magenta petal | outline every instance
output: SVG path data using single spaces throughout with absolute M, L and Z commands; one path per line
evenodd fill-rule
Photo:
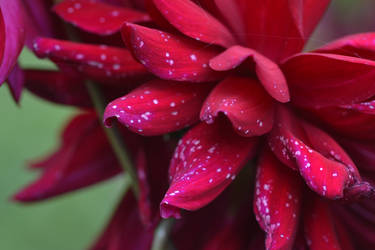
M 178 130 L 199 121 L 199 112 L 204 100 L 212 86 L 211 84 L 198 84 L 184 83 L 161 80 L 153 80 L 139 87 L 125 96 L 117 99 L 108 104 L 104 114 L 104 121 L 107 126 L 110 126 L 113 119 L 117 119 L 131 130 L 142 135 L 155 135 L 162 134 Z
M 63 63 L 76 68 L 79 71 L 94 79 L 100 79 L 113 78 L 118 79 L 139 76 L 144 76 L 147 72 L 142 65 L 135 61 L 128 50 L 114 47 L 103 46 L 83 44 L 73 42 L 44 38 L 38 38 L 34 44 L 34 50 L 37 55 L 42 58 L 47 57 L 57 63 Z
M 135 198 L 131 192 L 127 192 L 125 196 L 122 199 L 112 218 L 107 227 L 95 244 L 89 250 L 105 250 L 103 249 L 120 250 L 126 249 L 133 250 L 149 250 L 151 247 L 154 235 L 155 225 L 147 227 L 143 225 L 136 205 L 137 203 Z
M 160 12 L 174 27 L 184 34 L 194 39 L 202 41 L 211 44 L 220 45 L 224 47 L 229 47 L 235 44 L 236 42 L 229 30 L 214 17 L 192 1 L 188 0 L 176 0 L 172 1 L 166 0 L 153 0 L 153 3 Z
M 250 58 L 255 65 L 255 70 L 258 78 L 268 93 L 277 100 L 281 102 L 288 102 L 290 98 L 289 96 L 289 92 L 286 80 L 283 74 L 278 65 L 266 57 L 256 51 L 252 49 L 239 46 L 233 46 L 225 51 L 214 58 L 210 60 L 210 67 L 215 70 L 220 71 L 227 71 L 237 67 L 238 66 L 247 59 Z
M 267 148 L 263 153 L 258 164 L 258 170 L 256 180 L 256 188 L 254 200 L 254 210 L 257 220 L 262 228 L 267 233 L 266 244 L 266 249 L 292 249 L 299 223 L 299 219 L 302 195 L 302 184 L 297 174 L 279 162 Z
M 8 80 L 8 84 L 10 88 L 12 95 L 15 101 L 18 103 L 20 99 L 22 91 L 25 81 L 25 77 L 23 72 L 19 67 L 17 64 L 13 69 L 13 70 L 9 75 Z
M 12 71 L 17 62 L 17 59 L 24 45 L 25 39 L 25 35 L 24 12 L 22 4 L 19 0 L 14 0 L 10 1 L 4 0 L 0 2 L 0 87 L 7 78 Z
M 208 66 L 209 60 L 218 54 L 220 50 L 214 47 L 207 47 L 206 49 L 204 44 L 182 37 L 157 30 L 148 28 L 133 24 L 128 23 L 123 26 L 122 33 L 124 40 L 136 58 L 150 71 L 154 74 L 163 79 L 181 81 L 204 82 L 222 79 L 223 73 L 214 71 Z
M 221 120 L 217 120 L 214 124 L 208 125 L 205 123 L 200 123 L 189 131 L 181 140 L 176 150 L 169 170 L 171 183 L 169 188 L 161 204 L 161 213 L 162 217 L 180 217 L 180 208 L 188 210 L 196 210 L 206 205 L 216 198 L 235 178 L 245 162 L 254 152 L 257 140 L 257 138 L 246 138 L 238 136 L 233 130 L 230 125 Z
M 110 35 L 119 31 L 124 22 L 139 22 L 150 21 L 150 17 L 145 13 L 128 8 L 120 7 L 96 1 L 84 0 L 65 0 L 54 7 L 54 11 L 64 20 L 86 31 L 101 35 Z
M 342 249 L 340 245 L 340 242 L 336 231 L 334 218 L 331 210 L 328 203 L 316 197 L 306 206 L 306 210 L 304 212 L 304 222 L 305 236 L 309 245 L 309 249 L 314 250 L 332 250 L 336 249 L 338 250 Z
M 49 160 L 42 161 L 50 165 L 42 167 L 44 170 L 40 178 L 16 194 L 14 199 L 24 202 L 31 202 L 45 199 L 78 189 L 103 181 L 121 172 L 121 169 L 107 141 L 107 138 L 95 114 L 91 113 L 86 113 L 78 116 L 73 119 L 64 130 L 62 144 L 59 150 L 50 157 L 55 161 Z
M 281 67 L 286 77 L 291 92 L 292 102 L 300 106 L 315 107 L 316 108 L 333 105 L 346 105 L 364 101 L 375 95 L 375 86 L 373 83 L 375 80 L 375 62 L 366 59 L 344 56 L 333 54 L 311 53 L 302 53 L 287 59 Z
M 222 112 L 228 117 L 234 127 L 240 135 L 248 137 L 262 135 L 270 131 L 273 125 L 274 107 L 274 103 L 257 81 L 250 78 L 236 77 L 228 77 L 214 88 L 206 100 L 201 111 L 201 120 L 210 123 Z

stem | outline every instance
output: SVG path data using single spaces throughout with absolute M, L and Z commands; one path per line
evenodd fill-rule
M 102 125 L 112 147 L 119 161 L 125 172 L 130 178 L 130 182 L 133 193 L 138 199 L 139 193 L 139 189 L 136 172 L 135 172 L 127 152 L 125 145 L 121 139 L 122 137 L 116 124 L 112 124 L 114 125 L 110 128 L 106 128 Z M 90 81 L 86 81 L 86 85 L 89 93 L 93 103 L 100 118 L 102 120 L 102 116 L 104 112 L 105 108 L 105 102 L 103 97 L 98 86 Z
M 174 249 L 171 242 L 169 240 L 169 235 L 175 221 L 174 219 L 168 219 L 161 221 L 161 222 L 155 231 L 154 235 L 154 239 L 153 241 L 151 250 L 170 250 Z

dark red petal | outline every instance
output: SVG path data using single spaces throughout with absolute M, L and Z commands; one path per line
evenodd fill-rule
M 256 188 L 254 200 L 254 212 L 260 225 L 267 234 L 266 243 L 266 249 L 292 249 L 294 242 L 299 222 L 300 208 L 302 196 L 302 184 L 298 175 L 279 162 L 267 148 L 263 153 L 258 164 L 258 170 L 256 180 Z
M 127 23 L 122 30 L 123 38 L 134 55 L 146 68 L 154 74 L 163 79 L 182 81 L 203 82 L 217 80 L 223 77 L 223 72 L 215 72 L 208 66 L 209 60 L 218 54 L 220 50 L 213 47 L 207 47 L 203 44 L 195 41 L 161 31 Z
M 95 244 L 89 249 L 94 250 L 105 250 L 103 249 L 119 250 L 126 249 L 149 250 L 151 247 L 154 235 L 155 225 L 146 228 L 142 223 L 138 209 L 136 205 L 137 204 L 136 200 L 131 192 L 128 192 L 123 198 L 106 228 Z
M 34 50 L 37 55 L 42 58 L 47 57 L 54 61 L 54 62 L 67 64 L 72 67 L 92 78 L 97 79 L 115 78 L 116 79 L 139 76 L 143 76 L 147 74 L 147 72 L 143 66 L 134 60 L 132 56 L 128 50 L 105 46 L 91 45 L 59 40 L 43 38 L 38 38 L 34 44 Z
M 233 46 L 214 58 L 210 60 L 210 67 L 215 70 L 220 71 L 227 71 L 237 67 L 238 66 L 247 59 L 250 58 L 255 65 L 255 70 L 260 82 L 261 82 L 268 93 L 277 100 L 281 102 L 288 102 L 290 97 L 288 87 L 284 76 L 278 65 L 266 57 L 256 51 L 252 49 L 239 46 Z
M 88 94 L 86 86 L 85 86 L 82 78 L 76 75 L 72 74 L 68 74 L 65 72 L 57 71 L 35 70 L 24 70 L 25 78 L 25 87 L 34 94 L 42 98 L 59 104 L 70 105 L 81 107 L 90 107 L 92 106 L 90 98 Z
M 320 48 L 314 51 L 320 53 L 328 53 L 337 54 L 354 57 L 362 58 L 366 59 L 375 60 L 375 33 L 363 33 L 347 36 L 327 44 Z
M 274 105 L 272 98 L 270 98 L 257 81 L 250 78 L 238 77 L 229 77 L 216 86 L 207 98 L 201 111 L 201 120 L 211 124 L 220 112 L 224 113 L 230 120 L 234 128 L 240 135 L 248 137 L 262 135 L 270 131 L 273 125 Z
M 375 84 L 372 83 L 375 81 L 375 62 L 364 59 L 331 54 L 311 53 L 303 53 L 290 58 L 282 65 L 282 69 L 287 79 L 288 85 L 291 91 L 292 101 L 298 105 L 303 106 L 320 107 L 332 105 L 352 104 L 366 100 L 375 95 Z
M 349 139 L 345 138 L 347 139 L 340 139 L 340 143 L 344 146 L 359 168 L 361 170 L 375 171 L 375 143 L 372 141 L 361 141 Z
M 43 161 L 51 165 L 44 167 L 44 171 L 39 179 L 32 183 L 15 195 L 15 199 L 24 202 L 38 201 L 88 186 L 107 179 L 121 172 L 121 169 L 107 141 L 107 138 L 95 114 L 91 113 L 86 113 L 78 116 L 73 119 L 64 130 L 62 145 L 52 157 L 57 161 Z M 56 155 L 60 157 L 57 160 Z
M 192 1 L 188 0 L 176 0 L 172 1 L 166 0 L 153 0 L 153 3 L 163 16 L 177 29 L 184 34 L 194 39 L 202 41 L 211 44 L 220 45 L 224 47 L 229 47 L 235 44 L 236 42 L 230 31 L 213 16 Z
M 333 249 L 341 250 L 340 242 L 336 231 L 334 218 L 331 210 L 328 203 L 324 201 L 319 198 L 315 197 L 312 202 L 311 200 L 308 204 L 305 208 L 304 215 L 304 222 L 305 236 L 310 249 L 313 250 L 335 250 Z
M 258 51 L 273 60 L 277 62 L 295 53 L 300 52 L 331 0 L 316 1 L 314 0 L 307 0 L 303 1 L 297 0 L 282 0 L 276 1 L 250 0 L 215 0 L 216 4 L 235 32 L 243 44 Z
M 20 99 L 22 91 L 25 81 L 25 77 L 23 71 L 18 67 L 20 66 L 16 65 L 15 66 L 10 74 L 9 73 L 8 80 L 8 84 L 10 88 L 13 99 L 18 103 Z
M 54 11 L 64 20 L 86 31 L 101 35 L 110 35 L 119 31 L 124 22 L 139 22 L 150 21 L 150 17 L 145 13 L 128 8 L 120 7 L 96 1 L 86 0 L 65 0 L 54 6 Z
M 161 213 L 162 217 L 180 217 L 179 209 L 196 210 L 206 205 L 216 198 L 235 178 L 245 162 L 254 152 L 257 141 L 255 137 L 250 139 L 241 137 L 235 133 L 230 125 L 221 120 L 217 120 L 214 124 L 208 125 L 205 123 L 200 123 L 189 131 L 180 141 L 170 166 L 170 174 L 171 184 L 161 204 Z
M 212 86 L 212 84 L 203 83 L 199 84 L 183 83 L 171 81 L 159 80 L 153 80 L 141 86 L 123 97 L 119 98 L 108 104 L 104 114 L 104 121 L 107 126 L 111 126 L 111 120 L 117 119 L 131 130 L 142 135 L 153 135 L 162 134 L 178 130 L 199 121 L 199 112 L 204 100 Z
M 0 87 L 7 78 L 12 71 L 17 62 L 17 59 L 23 47 L 25 40 L 25 33 L 24 12 L 22 4 L 19 0 L 12 1 L 1 1 L 0 4 Z

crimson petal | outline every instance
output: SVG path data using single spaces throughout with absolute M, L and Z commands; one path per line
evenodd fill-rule
M 20 99 L 22 91 L 25 81 L 25 76 L 23 72 L 19 67 L 20 66 L 16 65 L 15 66 L 12 71 L 9 75 L 8 80 L 8 84 L 10 88 L 13 99 L 18 103 Z
M 305 235 L 310 250 L 331 250 L 335 249 L 339 250 L 343 248 L 341 248 L 339 239 L 336 230 L 335 219 L 330 208 L 328 203 L 324 201 L 319 198 L 315 197 L 312 202 L 310 201 L 304 212 L 304 223 Z
M 139 87 L 124 97 L 119 98 L 108 104 L 104 114 L 104 121 L 107 126 L 110 126 L 113 119 L 117 119 L 131 130 L 142 135 L 153 135 L 162 134 L 178 130 L 199 121 L 199 112 L 204 100 L 212 86 L 211 84 L 198 84 L 200 85 L 161 80 L 153 80 Z
M 261 82 L 268 93 L 277 100 L 281 102 L 288 102 L 290 98 L 289 96 L 289 92 L 286 80 L 283 74 L 278 65 L 269 59 L 258 52 L 252 49 L 239 46 L 233 46 L 228 49 L 214 58 L 210 60 L 210 67 L 215 70 L 220 71 L 227 71 L 237 67 L 249 57 L 255 65 L 255 70 L 260 82 Z
M 369 60 L 333 54 L 311 53 L 302 53 L 287 59 L 281 67 L 286 77 L 290 89 L 293 102 L 300 106 L 322 107 L 332 105 L 346 105 L 364 101 L 375 95 L 375 86 L 373 83 L 375 80 L 375 62 Z
M 71 66 L 76 66 L 78 70 L 93 78 L 98 79 L 114 78 L 118 79 L 130 77 L 145 76 L 147 72 L 142 65 L 135 61 L 128 50 L 113 47 L 82 44 L 73 42 L 44 38 L 38 38 L 34 44 L 34 50 L 37 55 L 42 58 L 47 57 L 54 61 L 54 62 L 67 64 Z
M 54 7 L 54 11 L 63 19 L 68 22 L 73 24 L 86 31 L 101 35 L 110 35 L 119 31 L 124 22 L 141 22 L 150 21 L 150 17 L 145 13 L 128 8 L 120 7 L 96 1 L 88 0 L 65 0 Z
M 206 100 L 201 112 L 201 120 L 211 124 L 214 118 L 218 116 L 219 112 L 223 112 L 228 117 L 239 134 L 248 137 L 262 135 L 270 131 L 273 125 L 274 107 L 273 101 L 266 93 L 256 80 L 250 78 L 234 77 L 228 77 L 214 88 Z
M 164 0 L 152 0 L 153 4 L 157 7 L 161 14 L 177 29 L 184 34 L 194 39 L 202 41 L 211 44 L 220 45 L 224 47 L 230 47 L 236 43 L 230 31 L 214 17 L 192 1 L 188 0 L 176 0 L 172 1 Z
M 217 80 L 222 78 L 223 73 L 214 71 L 208 66 L 209 60 L 218 54 L 220 50 L 213 47 L 204 48 L 204 44 L 188 39 L 157 30 L 148 28 L 133 24 L 128 23 L 123 26 L 122 33 L 124 40 L 136 58 L 150 71 L 154 74 L 163 79 L 182 81 L 203 82 Z
M 188 210 L 196 210 L 204 206 L 213 200 L 233 181 L 247 159 L 254 153 L 257 140 L 257 138 L 244 138 L 237 135 L 232 129 L 231 125 L 218 119 L 214 124 L 208 125 L 205 123 L 200 123 L 189 131 L 181 140 L 176 150 L 169 170 L 171 182 L 170 186 L 161 204 L 161 213 L 162 217 L 180 217 L 180 208 Z
M 292 171 L 278 161 L 267 148 L 263 153 L 258 164 L 258 170 L 256 180 L 256 190 L 254 200 L 254 210 L 257 220 L 262 228 L 267 232 L 266 245 L 267 249 L 292 249 L 298 227 L 301 201 L 302 197 L 302 184 L 298 176 Z

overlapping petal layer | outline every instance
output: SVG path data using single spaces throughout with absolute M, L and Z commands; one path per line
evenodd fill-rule
M 108 79 L 120 79 L 134 77 L 141 77 L 146 76 L 147 72 L 142 65 L 135 61 L 128 50 L 112 47 L 97 45 L 91 45 L 46 38 L 38 38 L 34 44 L 34 51 L 38 56 L 43 58 L 47 57 L 57 63 L 63 63 L 74 68 L 88 76 L 97 80 Z
M 107 107 L 104 114 L 104 121 L 107 126 L 110 126 L 113 119 L 117 119 L 121 123 L 128 127 L 130 130 L 143 135 L 156 135 L 171 132 L 193 124 L 199 120 L 199 112 L 203 102 L 212 86 L 212 84 L 203 83 L 201 84 L 193 84 L 162 80 L 153 80 L 139 87 L 125 96 L 117 99 L 110 103 Z
M 269 59 L 258 52 L 252 49 L 239 46 L 233 46 L 228 49 L 214 58 L 211 59 L 209 64 L 212 69 L 219 71 L 226 71 L 234 69 L 247 59 L 250 58 L 252 62 L 255 66 L 255 71 L 258 78 L 268 93 L 277 100 L 281 102 L 288 102 L 290 98 L 289 93 L 288 87 L 284 76 L 278 65 Z
M 273 125 L 274 109 L 274 102 L 263 89 L 256 80 L 250 78 L 238 77 L 228 77 L 216 86 L 207 98 L 201 111 L 201 120 L 211 124 L 221 111 L 227 116 L 237 131 L 240 135 L 249 137 L 262 135 L 270 131 Z
M 231 125 L 222 120 L 218 120 L 213 124 L 209 125 L 205 123 L 201 123 L 193 128 L 182 138 L 177 147 L 169 171 L 171 183 L 169 188 L 161 204 L 161 213 L 163 217 L 180 217 L 180 208 L 188 210 L 194 210 L 199 209 L 213 200 L 233 181 L 247 159 L 254 153 L 257 142 L 257 138 L 245 138 L 238 135 L 232 130 Z
M 97 1 L 87 0 L 65 0 L 54 6 L 54 11 L 63 19 L 67 22 L 71 23 L 86 31 L 101 35 L 110 35 L 119 31 L 124 22 L 141 22 L 150 21 L 149 16 L 145 13 L 133 9 L 116 6 Z
M 302 192 L 302 184 L 298 175 L 279 162 L 267 148 L 263 153 L 258 164 L 258 170 L 256 180 L 256 188 L 254 200 L 254 210 L 257 220 L 262 228 L 267 233 L 266 244 L 266 249 L 292 249 L 299 223 L 299 217 L 301 208 Z
M 217 80 L 222 78 L 224 72 L 217 72 L 213 70 L 208 66 L 209 60 L 218 54 L 221 50 L 213 46 L 205 48 L 202 43 L 176 35 L 171 34 L 154 29 L 148 28 L 133 24 L 128 23 L 123 26 L 122 32 L 123 38 L 127 45 L 134 55 L 147 69 L 160 78 L 164 79 L 180 81 L 203 82 Z

